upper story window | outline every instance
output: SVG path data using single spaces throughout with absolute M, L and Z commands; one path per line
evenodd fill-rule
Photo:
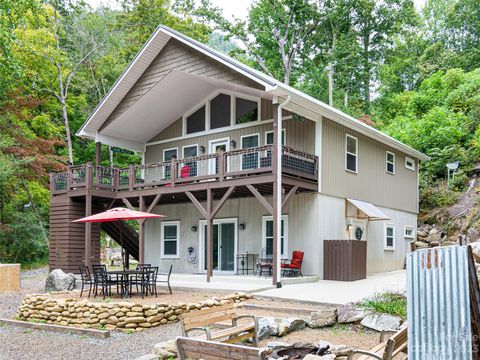
M 346 134 L 345 147 L 345 169 L 352 172 L 356 173 L 358 168 L 358 140 L 357 138 L 350 135 Z
M 259 111 L 258 101 L 247 100 L 243 98 L 237 97 L 235 100 L 235 124 L 241 124 L 259 120 L 258 115 L 259 114 L 258 109 Z
M 406 157 L 405 160 L 405 167 L 410 170 L 415 171 L 415 160 L 408 157 Z
M 242 170 L 258 168 L 259 156 L 258 151 L 249 153 L 242 154 Z M 254 134 L 241 137 L 241 143 L 242 149 L 253 148 L 259 146 L 259 134 Z
M 178 150 L 177 148 L 173 148 L 171 149 L 165 149 L 163 153 L 164 162 L 165 161 L 169 161 L 173 159 L 177 159 L 178 157 Z M 171 166 L 167 164 L 163 167 L 163 178 L 166 179 L 170 179 L 171 177 Z
M 391 174 L 395 174 L 395 154 L 389 151 L 387 151 L 386 154 L 386 172 Z
M 180 170 L 180 177 L 184 177 L 182 178 L 188 177 L 197 176 L 197 161 L 187 161 L 182 164 L 182 166 Z M 192 145 L 188 146 L 184 146 L 183 149 L 183 159 L 193 158 L 194 157 L 198 156 L 198 145 Z
M 189 134 L 204 131 L 206 130 L 206 109 L 205 105 L 204 105 L 194 112 L 188 116 L 186 118 L 186 134 Z
M 415 228 L 411 226 L 405 226 L 404 231 L 404 236 L 405 238 L 409 238 L 411 239 L 415 238 Z
M 271 145 L 273 144 L 274 132 L 272 131 L 266 131 L 265 134 L 265 145 Z M 281 144 L 284 145 L 285 145 L 285 129 L 282 129 L 282 135 Z
M 210 129 L 214 129 L 223 127 L 230 126 L 231 122 L 231 99 L 230 95 L 223 94 L 219 94 L 210 101 Z

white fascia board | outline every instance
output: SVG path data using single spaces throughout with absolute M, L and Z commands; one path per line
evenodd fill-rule
M 143 144 L 115 137 L 99 134 L 97 133 L 95 137 L 95 142 L 100 142 L 104 144 L 117 147 L 134 151 L 139 152 L 145 152 L 145 144 Z
M 346 114 L 341 111 L 322 102 L 289 86 L 279 83 L 277 87 L 269 91 L 274 95 L 281 96 L 289 95 L 293 98 L 291 102 L 297 105 L 321 116 L 324 116 L 364 135 L 387 145 L 404 153 L 423 161 L 430 160 L 430 157 L 410 147 L 395 139 L 372 127 L 367 125 L 360 121 Z M 312 120 L 316 120 L 314 117 Z

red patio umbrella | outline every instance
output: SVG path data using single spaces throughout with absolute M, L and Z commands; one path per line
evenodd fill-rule
M 165 215 L 152 214 L 150 213 L 133 210 L 126 208 L 118 207 L 96 214 L 72 221 L 75 222 L 81 222 L 85 223 L 90 222 L 90 223 L 107 222 L 133 220 L 147 219 L 152 218 L 163 218 Z M 122 264 L 125 269 L 125 265 L 123 253 L 123 240 L 121 226 L 120 228 L 120 239 L 122 251 Z

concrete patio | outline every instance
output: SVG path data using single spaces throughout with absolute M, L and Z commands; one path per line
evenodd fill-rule
M 188 289 L 242 291 L 251 292 L 258 296 L 281 299 L 326 304 L 343 304 L 360 301 L 377 293 L 388 292 L 406 292 L 406 274 L 404 270 L 369 275 L 366 279 L 350 282 L 321 280 L 316 276 L 306 276 L 302 278 L 286 278 L 282 279 L 283 288 L 276 288 L 271 285 L 271 278 L 251 275 L 225 275 L 215 274 L 207 284 L 205 274 L 173 274 L 171 280 L 172 287 L 179 289 Z
M 334 281 L 322 280 L 312 283 L 295 284 L 287 285 L 281 288 L 273 288 L 261 291 L 255 291 L 255 295 L 265 297 L 309 302 L 327 304 L 343 304 L 360 301 L 365 298 L 370 297 L 378 293 L 389 292 L 406 292 L 406 271 L 400 270 L 391 272 L 369 275 L 366 279 L 350 282 Z

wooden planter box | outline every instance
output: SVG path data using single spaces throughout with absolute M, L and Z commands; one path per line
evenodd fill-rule
M 367 241 L 351 240 L 324 240 L 324 280 L 353 281 L 367 278 L 366 277 L 367 247 Z
M 0 264 L 0 292 L 9 291 L 20 291 L 20 264 Z

